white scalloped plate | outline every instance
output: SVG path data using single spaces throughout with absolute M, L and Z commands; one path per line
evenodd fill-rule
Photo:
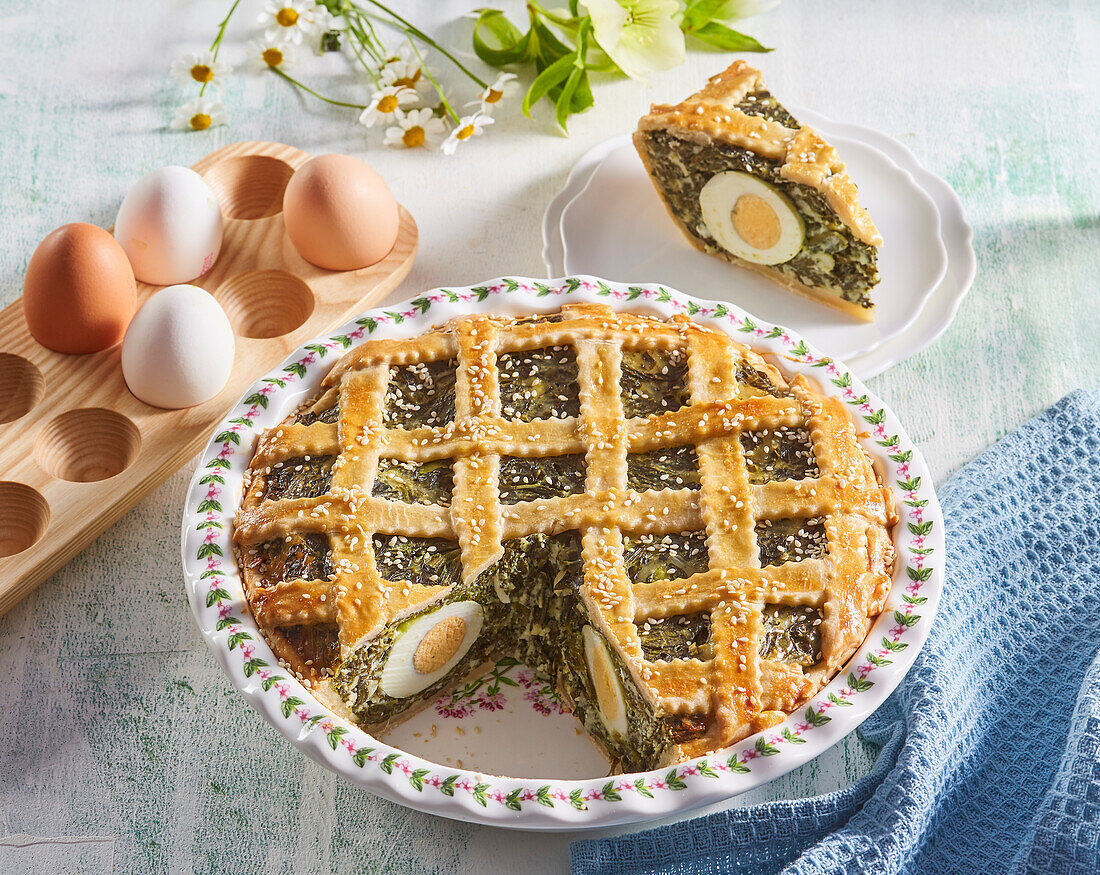
M 508 277 L 473 287 L 435 289 L 399 306 L 373 311 L 295 352 L 282 367 L 255 383 L 220 425 L 204 452 L 186 497 L 181 544 L 185 581 L 195 617 L 207 643 L 245 699 L 299 750 L 352 782 L 386 798 L 433 814 L 498 826 L 543 830 L 579 829 L 650 820 L 717 802 L 756 787 L 812 759 L 857 727 L 901 681 L 927 637 L 943 588 L 943 526 L 929 471 L 892 413 L 838 362 L 825 358 L 793 333 L 763 322 L 730 305 L 699 300 L 658 285 L 623 285 L 583 276 L 550 282 Z M 454 316 L 474 312 L 530 313 L 555 311 L 567 300 L 595 301 L 664 317 L 686 312 L 701 323 L 718 326 L 766 354 L 781 357 L 784 370 L 813 376 L 827 393 L 843 400 L 860 426 L 861 438 L 884 482 L 893 490 L 901 519 L 893 534 L 898 557 L 891 596 L 865 644 L 831 684 L 783 724 L 724 750 L 668 769 L 611 777 L 600 775 L 589 744 L 567 715 L 531 716 L 553 710 L 552 699 L 515 673 L 515 686 L 507 686 L 510 708 L 473 707 L 474 713 L 449 717 L 438 706 L 380 741 L 337 717 L 280 668 L 249 613 L 231 549 L 232 521 L 240 500 L 243 479 L 257 435 L 276 424 L 317 388 L 334 359 L 368 338 L 413 336 Z M 434 733 L 428 729 L 449 719 L 460 721 Z M 484 686 L 477 695 L 492 703 L 494 695 Z M 500 777 L 503 771 L 531 778 Z
M 837 123 L 806 109 L 798 108 L 795 114 L 819 128 L 838 143 L 844 143 L 844 153 L 861 183 L 864 171 L 853 158 L 862 157 L 857 149 L 878 151 L 877 163 L 890 162 L 908 174 L 913 185 L 932 201 L 939 216 L 939 245 L 946 254 L 946 269 L 935 286 L 920 298 L 907 301 L 908 321 L 900 331 L 882 332 L 883 337 L 871 340 L 871 347 L 860 354 L 838 348 L 820 329 L 804 323 L 806 317 L 819 315 L 825 308 L 809 306 L 802 320 L 782 314 L 767 315 L 800 331 L 811 342 L 818 342 L 826 351 L 843 358 L 855 374 L 866 380 L 928 346 L 947 329 L 975 276 L 976 262 L 971 243 L 973 233 L 964 216 L 958 197 L 944 180 L 924 168 L 910 150 L 889 136 L 864 127 Z M 573 168 L 565 186 L 549 204 L 543 220 L 543 260 L 551 277 L 567 273 L 564 234 L 564 213 L 588 186 L 597 168 L 613 152 L 622 148 L 630 149 L 628 136 L 620 136 L 598 144 L 582 157 Z M 699 288 L 685 270 L 670 279 L 674 284 Z M 588 222 L 580 221 L 573 226 L 572 236 L 583 237 L 588 231 Z M 636 194 L 651 192 L 653 188 L 643 176 Z M 801 306 L 797 297 L 786 295 L 792 308 Z M 677 234 L 662 210 L 660 216 L 668 229 Z M 601 272 L 609 275 L 614 264 L 602 266 Z M 758 299 L 753 299 L 752 310 L 761 311 Z M 841 337 L 840 346 L 855 346 Z M 569 262 L 569 269 L 585 267 Z M 732 276 L 726 266 L 725 278 Z M 876 294 L 883 295 L 884 284 Z M 748 272 L 736 271 L 737 277 Z

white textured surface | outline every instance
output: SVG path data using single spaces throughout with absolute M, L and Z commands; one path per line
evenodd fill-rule
M 187 472 L 180 472 L 0 622 L 0 871 L 451 871 L 555 871 L 566 867 L 568 836 L 524 836 L 440 820 L 372 799 L 297 755 L 241 701 L 200 643 L 183 596 L 177 557 L 178 527 Z M 1100 65 L 1092 48 L 1100 41 L 1100 16 L 1091 2 L 824 2 L 808 5 L 789 1 L 745 28 L 778 50 L 758 60 L 779 98 L 891 133 L 958 189 L 976 231 L 979 276 L 955 323 L 937 344 L 869 384 L 893 407 L 922 448 L 939 483 L 972 455 L 1072 388 L 1097 385 L 1100 327 L 1096 277 L 1100 267 L 1100 159 L 1089 147 L 1099 126 Z M 597 109 L 574 120 L 571 139 L 555 137 L 544 114 L 529 124 L 514 109 L 459 159 L 385 151 L 336 110 L 308 103 L 272 77 L 239 79 L 226 96 L 234 124 L 205 134 L 173 135 L 164 129 L 180 93 L 165 71 L 172 56 L 206 43 L 229 2 L 45 2 L 35 7 L 2 0 L 0 10 L 0 200 L 0 305 L 16 299 L 32 248 L 51 228 L 74 219 L 109 225 L 128 184 L 161 163 L 190 163 L 223 143 L 241 139 L 278 139 L 315 152 L 342 151 L 362 156 L 383 173 L 420 222 L 422 255 L 397 297 L 442 284 L 463 284 L 503 273 L 539 274 L 541 213 L 577 157 L 597 142 L 630 128 L 652 100 L 678 99 L 727 62 L 727 56 L 692 51 L 684 68 L 653 79 L 651 90 L 626 80 L 596 85 Z M 742 802 L 806 795 L 841 787 L 868 768 L 874 749 L 853 739 Z M 406 3 L 414 18 L 451 45 L 466 47 L 470 24 L 458 17 L 475 3 Z

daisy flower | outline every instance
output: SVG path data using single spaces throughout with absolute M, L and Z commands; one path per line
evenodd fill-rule
M 200 53 L 186 53 L 173 61 L 171 67 L 171 73 L 181 84 L 190 85 L 197 83 L 204 86 L 209 85 L 219 89 L 223 87 L 223 77 L 232 71 L 232 66 L 224 61 L 214 59 L 213 53 L 208 51 Z
M 398 49 L 398 55 L 387 61 L 380 71 L 383 81 L 388 85 L 393 85 L 416 89 L 418 91 L 428 91 L 432 88 L 430 81 L 424 72 L 421 60 L 411 48 L 403 45 Z
M 481 113 L 490 114 L 497 105 L 505 98 L 514 95 L 518 90 L 519 86 L 516 75 L 511 73 L 500 73 L 494 82 L 478 94 L 478 99 L 467 104 L 468 106 L 479 105 Z
M 395 111 L 396 125 L 387 128 L 383 142 L 386 146 L 413 148 L 421 146 L 432 147 L 440 141 L 447 131 L 443 121 L 435 116 L 431 108 L 413 109 L 406 113 L 399 110 Z
M 304 37 L 313 35 L 318 29 L 318 22 L 321 17 L 319 12 L 325 12 L 324 7 L 318 8 L 319 4 L 305 0 L 267 0 L 264 10 L 258 17 L 257 22 L 265 28 L 264 39 L 270 42 L 289 42 L 300 46 Z
M 393 115 L 396 111 L 415 105 L 418 100 L 418 94 L 412 89 L 407 87 L 392 85 L 388 85 L 375 91 L 367 108 L 360 114 L 359 122 L 369 128 L 387 116 Z
M 256 70 L 278 69 L 285 70 L 292 68 L 297 63 L 296 49 L 293 44 L 264 40 L 255 40 L 248 45 L 248 62 L 250 67 Z
M 177 113 L 171 124 L 171 128 L 175 130 L 191 130 L 200 131 L 213 127 L 226 124 L 228 120 L 221 102 L 211 100 L 203 97 L 199 97 L 186 103 L 177 109 Z
M 479 111 L 469 116 L 463 117 L 444 142 L 442 146 L 443 152 L 448 155 L 454 154 L 460 142 L 482 134 L 484 127 L 494 123 L 493 118 Z

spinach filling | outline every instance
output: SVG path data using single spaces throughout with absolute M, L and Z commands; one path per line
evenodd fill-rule
M 759 116 L 780 124 L 788 128 L 797 130 L 801 125 L 778 101 L 767 89 L 760 89 L 745 96 L 737 105 L 737 109 L 748 115 Z
M 762 634 L 758 652 L 761 657 L 809 667 L 821 660 L 821 632 L 822 612 L 817 607 L 789 606 L 766 604 L 762 613 Z
M 456 362 L 452 360 L 425 362 L 390 368 L 390 372 L 383 409 L 383 424 L 389 428 L 412 429 L 423 427 L 437 428 L 442 427 L 453 421 L 455 413 L 455 396 Z
M 820 473 L 809 433 L 803 426 L 795 426 L 744 432 L 740 436 L 750 484 L 757 485 L 773 481 L 796 480 L 819 477 Z
M 622 350 L 620 389 L 625 418 L 646 417 L 676 410 L 689 403 L 689 395 L 686 381 L 687 375 L 687 354 L 681 349 L 656 350 Z
M 578 369 L 575 351 L 572 347 L 558 346 L 542 349 L 499 353 L 496 361 L 499 382 L 501 411 L 504 418 L 526 422 L 552 418 L 563 419 L 578 416 L 580 412 Z
M 292 458 L 275 464 L 264 476 L 264 489 L 263 500 L 294 499 L 316 497 L 328 492 L 332 484 L 334 456 Z
M 530 458 L 501 456 L 498 484 L 501 503 L 506 505 L 545 498 L 561 497 L 585 491 L 585 463 L 583 454 L 568 454 L 559 456 Z
M 339 416 L 339 405 L 337 401 L 330 407 L 320 412 L 315 412 L 311 410 L 300 413 L 296 416 L 296 423 L 307 426 L 317 422 L 321 422 L 329 424 L 337 424 Z
M 325 580 L 334 574 L 329 541 L 324 535 L 313 533 L 295 533 L 286 537 L 265 542 L 259 546 L 249 562 L 250 567 L 259 568 L 263 579 L 261 586 L 297 579 L 314 580 Z
M 382 723 L 416 703 L 432 700 L 483 663 L 507 655 L 525 663 L 565 693 L 573 704 L 573 712 L 589 733 L 600 740 L 625 771 L 648 768 L 659 762 L 672 741 L 672 729 L 658 718 L 614 650 L 609 648 L 626 704 L 629 730 L 626 738 L 608 731 L 599 716 L 596 694 L 589 677 L 581 630 L 589 621 L 579 593 L 583 577 L 580 536 L 573 531 L 554 536 L 536 534 L 505 542 L 503 557 L 473 581 L 456 583 L 443 600 L 426 607 L 388 628 L 348 656 L 336 670 L 331 682 L 358 720 L 366 725 Z M 388 697 L 379 687 L 379 677 L 397 637 L 414 619 L 437 609 L 440 604 L 471 600 L 481 604 L 484 614 L 484 631 L 447 676 L 411 697 Z M 506 594 L 510 600 L 504 603 L 499 594 Z
M 374 535 L 373 540 L 376 567 L 381 579 L 389 581 L 404 581 L 425 586 L 449 585 L 458 581 L 462 571 L 460 546 L 457 542 L 442 538 L 427 538 L 398 535 Z
M 734 368 L 734 376 L 737 381 L 773 397 L 784 397 L 788 394 L 774 385 L 766 373 L 751 366 L 739 359 Z
M 450 506 L 453 488 L 453 466 L 451 460 L 440 460 L 420 462 L 380 458 L 372 491 L 373 496 L 415 504 Z
M 817 518 L 787 518 L 789 519 L 765 520 L 756 523 L 755 530 L 761 566 L 780 565 L 789 562 L 796 562 L 820 557 L 827 552 L 827 542 L 823 519 Z
M 627 487 L 637 492 L 667 489 L 700 489 L 700 481 L 698 459 L 694 446 L 686 445 L 678 447 L 663 448 L 642 453 L 631 453 L 627 455 Z
M 646 620 L 638 629 L 644 658 L 651 662 L 662 661 L 666 662 L 676 659 L 696 659 L 706 661 L 712 657 L 711 642 L 711 623 L 709 614 L 698 613 L 691 615 L 679 615 L 667 618 Z
M 709 143 L 704 145 L 677 137 L 668 131 L 649 131 L 644 134 L 645 144 L 654 173 L 672 210 L 710 254 L 724 253 L 704 223 L 699 199 L 702 188 L 717 173 L 731 170 L 748 173 L 770 184 L 788 198 L 803 219 L 806 235 L 802 249 L 790 261 L 770 266 L 786 276 L 805 285 L 824 290 L 865 308 L 873 306 L 869 292 L 879 281 L 876 248 L 857 239 L 816 189 L 780 177 L 780 163 L 760 156 L 749 150 L 727 144 Z M 778 109 L 772 108 L 770 112 L 778 117 Z
M 681 579 L 706 571 L 709 566 L 709 556 L 707 548 L 705 531 L 685 533 L 674 533 L 662 535 L 644 534 L 634 538 L 623 535 L 623 550 L 624 562 L 628 576 L 633 583 L 649 583 L 657 581 Z
M 682 744 L 700 737 L 706 734 L 708 729 L 706 717 L 697 715 L 670 715 L 660 719 L 670 733 L 673 743 Z

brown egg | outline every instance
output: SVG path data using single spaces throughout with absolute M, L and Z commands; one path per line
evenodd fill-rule
M 286 187 L 283 200 L 284 221 L 290 239 L 301 256 L 316 266 L 331 270 L 354 270 L 369 266 L 383 259 L 393 247 L 398 233 L 399 218 L 397 203 L 382 177 L 362 161 L 346 155 L 328 154 L 312 158 L 296 171 Z
M 58 352 L 74 354 L 90 353 L 109 348 L 121 341 L 136 308 L 136 290 L 134 274 L 123 249 L 111 234 L 99 227 L 84 223 L 72 223 L 60 227 L 48 235 L 35 250 L 26 269 L 23 291 L 24 312 L 30 332 L 39 343 Z

